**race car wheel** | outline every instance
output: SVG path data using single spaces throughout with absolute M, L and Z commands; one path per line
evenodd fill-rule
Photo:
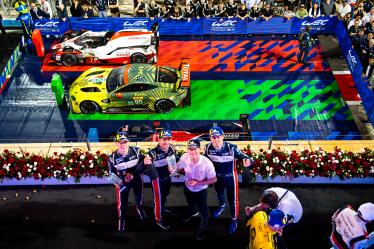
M 80 105 L 80 109 L 82 113 L 87 114 L 92 114 L 98 112 L 100 109 L 98 105 L 94 102 L 90 101 L 83 101 Z
M 147 63 L 147 58 L 144 54 L 140 53 L 136 53 L 132 55 L 131 58 L 131 62 L 132 64 L 139 63 Z
M 168 113 L 172 111 L 175 106 L 173 102 L 171 100 L 165 99 L 161 99 L 163 100 L 159 100 L 156 102 L 154 107 L 156 112 L 161 113 Z
M 72 54 L 63 54 L 61 57 L 61 61 L 63 65 L 68 66 L 72 66 L 76 64 L 78 64 L 79 61 L 76 55 Z

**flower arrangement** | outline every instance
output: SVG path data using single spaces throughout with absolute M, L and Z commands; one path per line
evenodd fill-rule
M 321 149 L 313 151 L 305 150 L 300 152 L 294 151 L 284 151 L 275 149 L 271 150 L 262 150 L 255 152 L 248 147 L 243 151 L 253 159 L 252 165 L 249 169 L 249 174 L 253 177 L 260 175 L 265 179 L 279 176 L 292 178 L 301 176 L 314 177 L 329 177 L 338 176 L 340 179 L 374 177 L 374 150 L 366 148 L 359 152 L 346 151 L 336 148 L 334 152 L 327 152 Z M 44 156 L 32 154 L 25 152 L 13 152 L 5 149 L 0 155 L 0 180 L 7 178 L 12 179 L 33 178 L 37 180 L 49 178 L 55 178 L 59 180 L 65 180 L 70 177 L 74 178 L 78 182 L 81 177 L 86 177 L 95 176 L 100 178 L 108 176 L 108 166 L 107 168 L 108 155 L 98 151 L 95 153 L 75 149 L 64 153 L 55 153 L 51 156 Z M 238 172 L 243 173 L 244 169 L 242 165 L 238 163 Z

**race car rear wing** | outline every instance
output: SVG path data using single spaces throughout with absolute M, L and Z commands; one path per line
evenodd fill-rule
M 183 88 L 187 88 L 188 90 L 187 96 L 186 97 L 183 101 L 183 104 L 189 106 L 191 105 L 191 98 L 190 79 L 190 63 L 188 58 L 182 58 L 179 69 L 181 73 L 181 87 Z
M 181 73 L 182 78 L 181 83 L 181 87 L 188 88 L 190 88 L 190 66 L 189 59 L 187 58 L 182 58 L 179 69 Z

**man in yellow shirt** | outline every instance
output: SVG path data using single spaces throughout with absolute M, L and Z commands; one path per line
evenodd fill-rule
M 250 240 L 249 244 L 248 249 L 275 249 L 277 244 L 275 238 L 277 232 L 280 236 L 282 233 L 282 228 L 286 225 L 287 221 L 287 216 L 280 210 L 274 208 L 267 216 L 266 212 L 262 211 L 257 212 L 247 223 L 246 225 L 249 229 Z

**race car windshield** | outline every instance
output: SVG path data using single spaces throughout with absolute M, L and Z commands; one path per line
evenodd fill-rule
M 156 75 L 156 82 L 169 83 L 176 83 L 178 79 L 178 78 L 177 74 L 173 71 L 170 70 L 166 68 L 160 67 L 159 66 Z
M 125 67 L 120 67 L 112 70 L 109 74 L 107 80 L 107 88 L 108 92 L 111 92 L 115 90 L 119 87 L 123 85 L 123 75 Z
M 91 40 L 91 39 L 87 34 L 83 34 L 83 35 L 74 40 L 74 44 L 79 45 L 77 46 L 82 46 L 86 44 L 87 42 Z

